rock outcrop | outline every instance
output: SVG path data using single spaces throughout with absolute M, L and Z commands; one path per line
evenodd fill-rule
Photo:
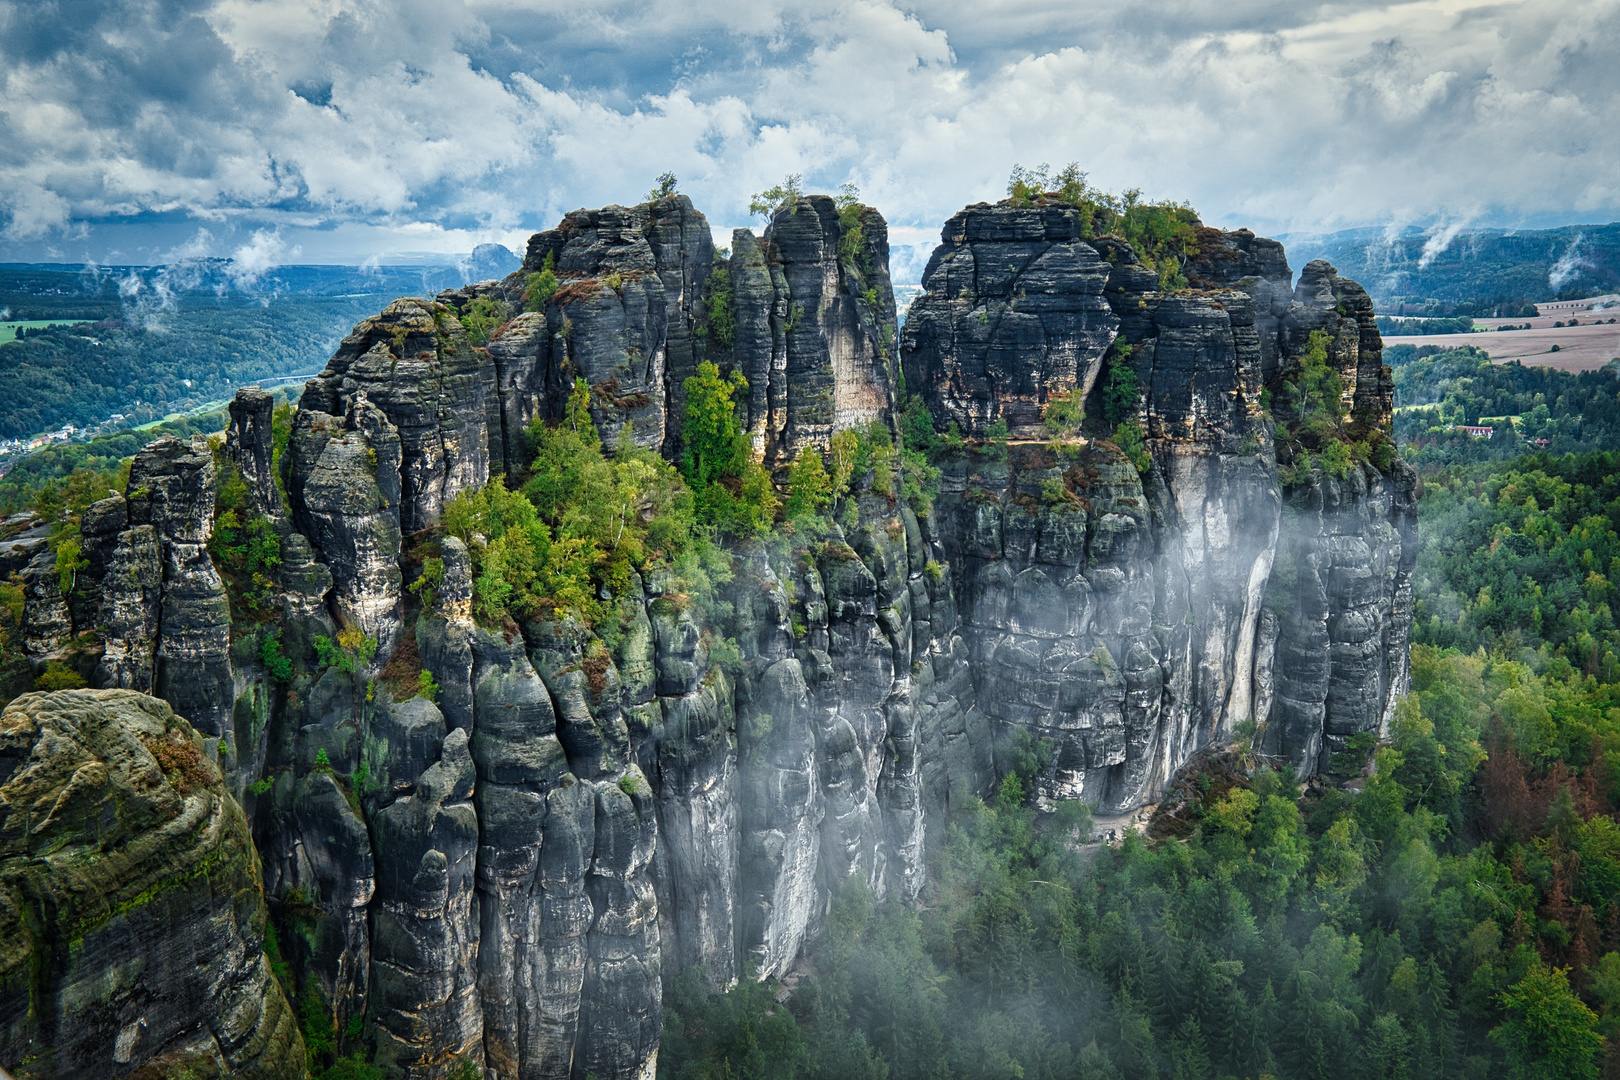
M 1103 356 L 1121 324 L 1103 295 L 1112 270 L 1096 248 L 1082 240 L 1081 215 L 1072 208 L 1058 206 L 1017 209 L 980 203 L 952 216 L 923 275 L 924 295 L 914 302 L 908 314 L 902 347 L 908 388 L 922 396 L 938 419 L 956 421 L 963 433 L 979 439 L 994 421 L 1003 420 L 1014 437 L 1039 437 L 1044 405 L 1079 390 L 1090 392 Z
M 229 748 L 234 736 L 230 721 L 235 694 L 230 652 L 231 614 L 224 584 L 206 547 L 213 531 L 216 485 L 214 457 L 204 441 L 185 444 L 170 436 L 154 442 L 134 458 L 129 480 L 128 521 L 132 527 L 150 526 L 156 535 L 163 564 L 159 606 L 154 693 L 176 707 L 203 735 L 225 741 L 227 761 L 234 756 Z
M 1184 270 L 1193 288 L 1167 292 L 1124 240 L 1087 237 L 1072 208 L 976 205 L 950 219 L 902 335 L 897 334 L 884 223 L 877 211 L 813 195 L 784 201 L 760 236 L 738 229 L 722 258 L 691 201 L 677 194 L 638 206 L 575 212 L 531 241 L 522 271 L 425 300 L 400 300 L 358 326 L 304 392 L 276 473 L 271 401 L 255 389 L 239 394 L 222 451 L 281 540 L 273 602 L 231 626 L 224 585 L 208 558 L 215 480 L 207 448 L 160 440 L 138 458 L 128 491 L 86 517 L 86 563 L 66 595 L 51 551 L 30 563 L 27 624 L 38 660 L 98 627 L 100 685 L 152 691 L 191 712 L 248 807 L 277 917 L 296 920 L 287 957 L 342 1053 L 365 1052 L 396 1075 L 435 1080 L 470 1066 L 500 1080 L 647 1078 L 655 1074 L 664 981 L 700 966 L 711 984 L 784 975 L 821 930 L 834 892 L 854 878 L 881 895 L 915 898 L 952 810 L 992 790 L 1014 752 L 1037 751 L 1036 796 L 1124 812 L 1156 798 L 1193 753 L 1255 730 L 1256 746 L 1310 774 L 1330 768 L 1360 732 L 1382 730 L 1405 679 L 1415 481 L 1403 464 L 1279 470 L 1290 443 L 1265 404 L 1319 331 L 1360 430 L 1387 428 L 1391 389 L 1366 293 L 1318 262 L 1295 283 L 1280 244 L 1206 228 Z M 599 594 L 613 614 L 595 629 L 568 617 L 477 623 L 470 551 L 436 526 L 456 495 L 528 469 L 528 426 L 561 420 L 579 379 L 605 444 L 680 454 L 685 382 L 705 360 L 748 380 L 738 411 L 758 458 L 777 471 L 841 431 L 894 432 L 903 384 L 970 444 L 944 460 L 938 498 L 911 500 L 876 455 L 815 536 L 733 545 L 730 580 L 697 602 L 656 559 Z M 1140 390 L 1129 446 L 1108 439 L 1097 389 L 1128 368 Z M 1066 399 L 1090 414 L 1087 438 L 1049 439 L 1047 408 Z M 986 440 L 1005 421 L 1013 446 Z
M 204 751 L 204 739 L 162 700 L 122 689 L 25 694 L 0 713 L 0 1059 L 18 1077 L 221 1075 L 292 1080 L 305 1076 L 304 1049 L 293 1014 L 263 952 L 266 915 L 260 868 L 246 817 Z
M 744 229 L 735 230 L 724 279 L 732 293 L 731 340 L 725 342 L 712 326 L 708 328 L 715 358 L 732 363 L 749 381 L 746 425 L 758 454 L 770 465 L 786 465 L 807 445 L 825 449 L 833 431 L 856 428 L 889 416 L 894 405 L 896 316 L 888 268 L 887 226 L 880 214 L 868 207 L 842 208 L 826 195 L 792 198 L 776 209 L 761 239 Z
M 1263 395 L 1319 330 L 1329 335 L 1328 361 L 1341 376 L 1352 417 L 1374 428 L 1387 427 L 1392 390 L 1366 293 L 1319 261 L 1308 266 L 1296 290 L 1281 245 L 1243 231 L 1200 230 L 1201 253 L 1186 268 L 1200 288 L 1166 294 L 1128 246 L 1111 239 L 1081 240 L 1076 212 L 1061 206 L 1022 210 L 979 206 L 948 223 L 901 343 L 908 385 L 922 387 L 936 414 L 980 432 L 993 415 L 1031 436 L 1042 405 L 1079 386 L 1089 392 L 1106 363 L 1129 365 L 1142 392 L 1137 414 L 1151 462 L 1143 473 L 1107 442 L 1095 442 L 1079 455 L 1014 448 L 1007 464 L 982 459 L 949 469 L 941 515 L 953 532 L 945 547 L 959 575 L 976 683 L 1002 737 L 1022 730 L 1053 743 L 1051 762 L 1036 782 L 1045 798 L 1081 798 L 1114 812 L 1152 800 L 1190 755 L 1252 722 L 1264 731 L 1259 745 L 1307 774 L 1323 770 L 1356 732 L 1381 729 L 1404 682 L 1411 570 L 1415 549 L 1415 476 L 1397 460 L 1388 471 L 1355 462 L 1342 480 L 1319 471 L 1302 484 L 1281 484 Z M 1034 297 L 1045 321 L 1024 347 L 998 346 L 1005 321 L 1024 319 Z

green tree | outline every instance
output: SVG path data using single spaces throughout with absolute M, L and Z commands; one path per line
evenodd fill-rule
M 784 516 L 789 519 L 820 515 L 832 501 L 832 484 L 824 465 L 821 452 L 812 445 L 801 449 L 790 470 L 788 497 L 784 506 Z
M 736 329 L 736 314 L 734 304 L 734 294 L 728 266 L 718 261 L 710 273 L 705 309 L 707 317 L 698 332 L 708 336 L 719 349 L 728 350 L 734 345 Z
M 1114 431 L 1113 440 L 1140 473 L 1145 474 L 1151 469 L 1151 456 L 1147 450 L 1145 434 L 1137 420 L 1130 418 L 1120 423 Z
M 749 456 L 749 444 L 737 418 L 733 396 L 747 390 L 747 382 L 740 372 L 734 372 L 729 379 L 722 377 L 716 365 L 706 361 L 699 364 L 695 375 L 686 379 L 683 385 L 686 398 L 684 425 L 683 472 L 695 487 L 701 488 L 722 477 L 739 475 Z
M 510 306 L 504 301 L 490 296 L 480 296 L 473 299 L 460 316 L 460 321 L 472 345 L 477 346 L 486 346 L 495 330 L 502 326 L 511 316 Z M 555 278 L 553 274 L 552 291 L 555 292 Z
M 782 205 L 796 206 L 797 201 L 802 195 L 802 175 L 796 173 L 789 175 L 780 183 L 753 195 L 750 200 L 749 211 L 751 215 L 760 215 L 768 218 Z
M 1009 428 L 1005 418 L 998 418 L 985 428 L 985 451 L 988 457 L 996 461 L 1006 461 L 1008 456 Z
M 707 993 L 702 969 L 692 969 L 675 980 L 666 1004 L 664 1037 L 660 1047 L 659 1073 L 680 1080 L 794 1080 L 805 1055 L 804 1039 L 792 1013 L 777 1004 L 773 985 L 746 976 L 724 994 Z
M 676 193 L 678 182 L 677 178 L 673 172 L 666 171 L 657 177 L 654 186 L 645 197 L 644 202 L 655 202 Z
M 540 271 L 526 275 L 523 299 L 524 311 L 541 312 L 561 285 L 555 271 L 556 260 L 554 252 L 548 252 L 544 260 Z
M 1565 1080 L 1595 1080 L 1598 1074 L 1595 1056 L 1604 1046 L 1603 1037 L 1597 1032 L 1597 1017 L 1570 989 L 1566 968 L 1549 968 L 1537 962 L 1523 978 L 1502 993 L 1500 1001 L 1508 1017 L 1489 1034 L 1506 1052 L 1509 1080 L 1539 1080 L 1556 1076 Z
M 1109 367 L 1102 390 L 1102 412 L 1104 420 L 1111 426 L 1116 426 L 1128 419 L 1135 419 L 1141 395 L 1138 380 L 1123 350 L 1111 349 Z M 1116 339 L 1116 347 L 1122 339 Z

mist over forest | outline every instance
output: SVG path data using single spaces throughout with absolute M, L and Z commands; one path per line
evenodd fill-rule
M 954 3 L 582 4 L 109 0 L 0 10 L 0 848 L 0 1080 L 1594 1080 L 1620 1076 L 1620 327 L 1620 145 L 1613 58 L 1620 0 L 1331 6 Z

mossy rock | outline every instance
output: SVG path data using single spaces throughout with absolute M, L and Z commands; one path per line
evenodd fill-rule
M 303 1076 L 303 1051 L 292 1013 L 263 956 L 265 910 L 258 859 L 243 810 L 225 788 L 201 736 L 162 700 L 125 690 L 66 690 L 22 695 L 0 713 L 0 1061 L 17 1064 L 17 1078 L 71 1075 L 127 1076 L 159 1070 L 165 1076 L 183 1062 L 193 1074 L 289 1078 Z

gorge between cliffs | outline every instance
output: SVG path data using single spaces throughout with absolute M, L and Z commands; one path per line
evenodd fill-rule
M 30 658 L 79 671 L 90 687 L 20 696 L 0 716 L 0 1057 L 21 1077 L 206 1075 L 304 1077 L 307 1048 L 293 1014 L 314 1001 L 344 1054 L 358 1050 L 397 1077 L 653 1078 L 669 984 L 695 968 L 709 987 L 795 976 L 847 881 L 908 903 L 921 895 L 953 814 L 1030 759 L 1031 798 L 1047 812 L 1075 800 L 1112 819 L 1159 802 L 1187 763 L 1238 744 L 1305 777 L 1360 770 L 1406 689 L 1418 480 L 1388 443 L 1394 393 L 1369 297 L 1323 261 L 1294 271 L 1277 241 L 1195 225 L 1174 271 L 1053 197 L 970 205 L 949 219 L 902 327 L 889 276 L 887 226 L 875 208 L 790 192 L 760 235 L 739 228 L 723 250 L 686 195 L 574 213 L 530 240 L 521 272 L 424 299 L 400 299 L 354 328 L 287 416 L 258 388 L 238 391 L 220 444 L 160 438 L 136 456 L 127 482 L 82 515 L 82 563 L 66 575 L 50 550 L 22 567 Z M 530 483 L 549 430 L 654 480 L 611 512 L 642 547 L 568 594 L 502 573 L 521 514 L 497 496 Z M 765 529 L 723 525 L 698 559 L 658 532 L 660 498 L 709 480 L 701 441 L 715 399 L 726 403 L 751 474 L 714 479 L 737 514 L 787 499 Z M 796 483 L 821 472 L 824 495 L 794 504 Z M 566 543 L 558 523 L 524 534 Z

